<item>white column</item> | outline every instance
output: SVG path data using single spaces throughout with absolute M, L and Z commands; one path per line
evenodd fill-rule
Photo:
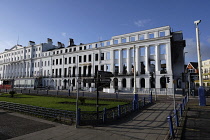
M 130 54 L 130 48 L 128 48 L 127 51 L 127 69 L 128 75 L 131 71 L 131 67 Z
M 92 60 L 91 65 L 92 65 L 91 70 L 91 75 L 94 75 L 95 73 L 94 68 L 95 70 L 95 67 L 94 62 L 95 62 L 94 57 L 95 54 L 94 53 L 90 56 L 92 56 Z M 88 57 L 89 57 L 89 56 L 88 55 Z
M 122 57 L 122 49 L 119 49 L 119 60 L 118 58 L 119 62 L 118 61 L 119 64 L 119 73 L 122 73 L 123 71 Z
M 149 50 L 149 46 L 145 46 L 145 74 L 148 74 L 150 69 L 149 68 L 149 58 L 150 54 Z
M 110 67 L 111 72 L 113 72 L 114 74 L 115 70 L 115 66 L 114 61 L 115 59 L 114 54 L 114 50 L 111 50 L 110 52 L 111 66 L 110 65 L 111 69 Z
M 172 64 L 171 59 L 171 46 L 168 42 L 166 45 L 166 55 L 167 53 L 166 58 L 166 69 L 168 74 L 172 74 L 172 67 L 171 62 Z
M 156 64 L 155 63 L 156 74 L 160 74 L 160 57 L 159 59 L 160 55 L 160 50 L 159 45 L 158 43 L 155 47 L 155 51 L 156 53 L 155 58 L 155 62 Z

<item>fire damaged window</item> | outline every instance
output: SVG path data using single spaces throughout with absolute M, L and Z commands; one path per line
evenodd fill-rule
M 101 60 L 104 60 L 104 53 L 101 53 Z
M 166 68 L 166 60 L 161 60 L 161 72 L 159 73 L 164 74 L 166 74 L 167 73 Z
M 161 44 L 160 47 L 160 54 L 166 54 L 166 45 L 165 44 Z

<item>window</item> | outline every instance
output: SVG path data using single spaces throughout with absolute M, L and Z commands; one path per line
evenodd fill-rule
M 130 49 L 131 57 L 134 57 L 134 49 L 132 49 L 134 48 Z
M 48 67 L 50 65 L 50 61 L 48 61 Z
M 69 64 L 71 64 L 71 57 L 69 57 Z
M 112 65 L 108 64 L 106 66 L 106 71 L 111 71 L 111 66 Z
M 132 42 L 135 41 L 135 36 L 131 36 L 133 37 L 130 37 L 130 41 Z
M 145 47 L 141 47 L 143 48 L 140 48 L 140 56 L 145 56 Z
M 86 46 L 84 46 L 84 50 L 86 50 Z
M 77 58 L 73 57 L 73 63 L 76 63 L 76 59 Z
M 99 47 L 98 46 L 98 44 L 95 44 L 95 48 Z
M 62 50 L 60 50 L 61 55 L 62 54 Z
M 92 47 L 92 45 L 89 45 L 89 49 L 93 48 Z
M 79 56 L 79 62 L 80 64 L 82 60 L 82 56 Z
M 88 60 L 90 63 L 91 59 L 91 54 L 89 54 L 88 58 L 89 56 Z
M 101 60 L 104 60 L 104 53 L 101 53 Z
M 122 49 L 122 54 L 123 58 L 127 58 L 127 50 L 125 48 L 123 51 Z
M 155 55 L 155 47 L 153 46 L 148 47 L 150 48 L 150 55 Z
M 139 40 L 144 40 L 145 39 L 144 35 L 139 35 Z
M 58 59 L 56 59 L 56 65 L 58 65 Z
M 154 38 L 154 33 L 149 33 L 149 38 Z
M 98 61 L 98 54 L 95 54 L 95 61 Z
M 160 47 L 160 54 L 166 54 L 166 45 L 165 44 L 161 44 Z
M 67 64 L 67 58 L 65 58 L 65 64 Z
M 159 73 L 163 74 L 166 74 L 167 73 L 166 68 L 166 60 L 161 60 L 160 64 L 161 62 L 161 72 Z
M 83 62 L 86 62 L 86 55 L 84 55 L 83 60 Z
M 82 47 L 79 47 L 79 50 L 82 50 Z
M 55 60 L 53 60 L 53 64 L 51 65 L 54 65 Z
M 106 55 L 106 60 L 110 60 L 110 52 L 107 52 Z
M 114 57 L 115 59 L 119 59 L 119 52 L 120 51 L 116 50 L 114 52 Z
M 110 41 L 106 42 L 106 45 L 109 46 L 110 45 Z
M 101 47 L 104 47 L 104 42 L 101 42 L 100 46 L 101 44 Z
M 114 44 L 118 44 L 118 40 L 116 38 L 114 41 Z
M 65 49 L 65 53 L 69 52 L 68 51 L 68 49 Z
M 62 59 L 60 59 L 60 66 L 62 63 Z
M 75 46 L 74 51 L 76 51 L 76 47 Z
M 121 41 L 122 43 L 126 43 L 126 38 L 122 38 Z
M 165 31 L 160 31 L 159 33 L 159 37 L 161 37 L 165 36 Z

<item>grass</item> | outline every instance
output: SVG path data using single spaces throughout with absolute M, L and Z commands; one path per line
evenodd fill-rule
M 76 105 L 74 104 L 62 104 L 59 102 L 71 102 L 75 103 L 76 101 L 76 99 L 75 98 L 65 97 L 67 98 L 61 97 L 43 96 L 28 95 L 22 94 L 16 94 L 15 93 L 14 98 L 11 98 L 9 94 L 5 94 L 5 93 L 0 95 L 0 101 L 4 101 L 16 103 L 31 105 L 36 106 L 48 108 L 60 109 L 65 110 L 75 111 Z M 112 100 L 106 101 L 108 100 L 99 100 L 99 109 L 100 111 L 104 109 L 105 108 L 109 109 L 110 108 L 116 107 L 117 105 L 121 105 L 129 103 L 127 102 Z M 81 110 L 82 111 L 96 111 L 96 106 L 79 105 L 79 107 Z M 90 104 L 96 104 L 96 100 L 91 99 L 93 100 L 87 98 L 85 101 L 85 103 Z

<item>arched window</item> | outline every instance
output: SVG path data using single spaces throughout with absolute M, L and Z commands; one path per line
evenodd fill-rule
M 122 87 L 125 88 L 126 88 L 126 81 L 125 77 L 122 81 Z
M 116 78 L 114 78 L 114 89 L 118 89 L 118 79 Z
M 140 86 L 141 88 L 145 88 L 145 79 L 143 77 L 140 82 L 141 85 Z

